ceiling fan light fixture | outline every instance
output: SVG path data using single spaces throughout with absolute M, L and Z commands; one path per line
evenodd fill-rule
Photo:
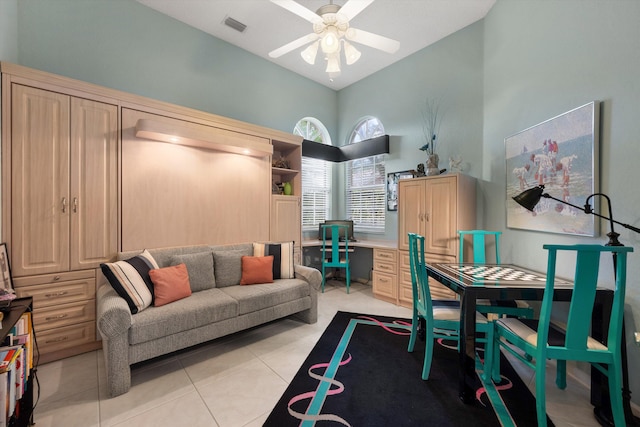
M 331 74 L 340 73 L 340 62 L 339 55 L 337 54 L 327 55 L 327 66 L 325 71 L 331 75 Z
M 325 33 L 322 37 L 320 44 L 323 52 L 327 55 L 338 52 L 340 48 L 340 38 L 337 29 L 333 26 L 329 26 L 325 31 Z
M 312 65 L 316 62 L 315 61 L 317 55 L 318 47 L 320 42 L 318 41 L 315 42 L 311 44 L 301 52 L 301 55 L 305 62 L 306 62 Z
M 344 51 L 347 65 L 351 65 L 357 61 L 361 56 L 361 52 L 354 47 L 354 46 L 343 39 L 344 47 Z

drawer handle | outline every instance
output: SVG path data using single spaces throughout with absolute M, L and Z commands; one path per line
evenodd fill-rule
M 57 281 L 60 280 L 61 277 L 57 275 L 53 277 L 53 281 Z
M 379 281 L 383 283 L 385 283 L 389 281 L 390 280 L 380 278 Z
M 381 265 L 379 266 L 381 270 L 390 270 L 392 269 L 388 266 L 384 265 Z
M 68 315 L 66 314 L 59 314 L 61 315 L 46 317 L 45 320 L 48 321 L 62 319 L 68 317 Z
M 63 296 L 67 295 L 68 292 L 66 291 L 62 291 L 58 292 L 45 294 L 46 297 L 49 298 L 54 298 Z
M 51 343 L 55 343 L 64 341 L 68 340 L 68 336 L 61 336 L 63 337 L 54 338 L 56 339 L 46 340 L 45 343 L 47 344 Z
M 379 255 L 381 256 L 379 257 L 386 258 L 391 258 L 391 256 L 389 254 L 383 253 Z

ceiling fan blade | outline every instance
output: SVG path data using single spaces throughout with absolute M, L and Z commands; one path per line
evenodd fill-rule
M 399 49 L 400 45 L 398 41 L 382 36 L 362 30 L 351 27 L 346 33 L 345 36 L 348 40 L 378 49 L 388 53 L 394 53 Z
M 314 24 L 323 22 L 322 18 L 314 12 L 306 8 L 293 0 L 271 0 L 271 2 L 293 13 Z
M 373 2 L 375 0 L 349 0 L 340 8 L 339 13 L 345 15 L 349 21 L 352 19 Z
M 277 58 L 308 43 L 314 41 L 318 39 L 318 35 L 315 33 L 310 33 L 291 42 L 286 44 L 283 46 L 272 51 L 268 55 L 272 58 Z

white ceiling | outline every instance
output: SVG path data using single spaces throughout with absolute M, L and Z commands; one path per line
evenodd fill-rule
M 350 21 L 350 26 L 400 41 L 400 49 L 393 55 L 362 45 L 353 43 L 363 54 L 355 64 L 347 65 L 342 57 L 341 74 L 331 82 L 325 70 L 325 64 L 319 56 L 314 65 L 310 65 L 301 58 L 300 53 L 304 46 L 276 59 L 268 57 L 269 52 L 287 43 L 312 32 L 312 24 L 300 17 L 267 0 L 136 0 L 145 5 L 303 76 L 335 90 L 344 88 L 485 17 L 496 0 L 376 0 Z M 330 0 L 297 0 L 300 4 L 313 11 L 330 2 Z M 223 24 L 228 16 L 248 26 L 242 34 Z M 334 0 L 334 4 L 343 5 L 348 0 Z

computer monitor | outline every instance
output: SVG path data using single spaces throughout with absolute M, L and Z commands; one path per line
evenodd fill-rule
M 354 234 L 354 225 L 352 220 L 327 220 L 323 223 L 319 223 L 319 240 L 323 240 L 323 225 L 340 225 L 347 226 L 347 228 L 339 228 L 339 238 L 343 240 L 346 236 L 350 241 L 355 241 Z M 330 241 L 332 237 L 330 231 L 327 231 L 326 239 Z

